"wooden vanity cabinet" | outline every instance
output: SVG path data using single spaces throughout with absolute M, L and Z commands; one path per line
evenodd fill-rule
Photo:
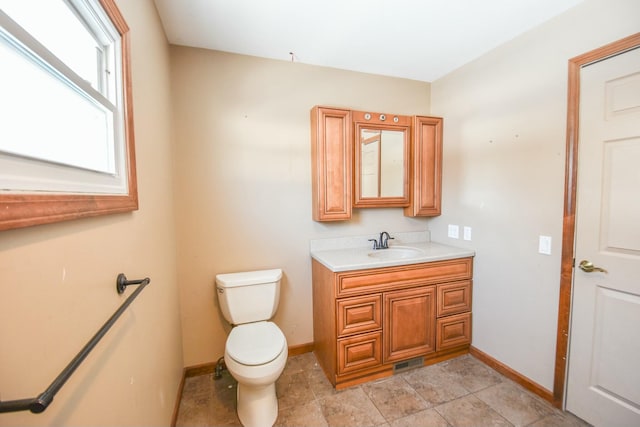
M 414 116 L 412 130 L 412 149 L 410 203 L 408 207 L 404 208 L 404 215 L 409 217 L 424 216 L 437 216 L 441 214 L 441 193 L 442 161 L 443 119 L 438 117 Z
M 317 221 L 328 221 L 347 220 L 351 218 L 352 212 L 352 141 L 351 110 L 346 110 L 316 106 L 311 111 L 311 147 L 312 169 L 312 205 L 313 219 Z
M 332 384 L 338 389 L 392 374 L 396 363 L 423 356 L 425 365 L 468 352 L 471 341 L 471 310 L 472 258 L 456 259 L 409 265 L 340 272 L 333 272 L 314 259 L 312 260 L 313 284 L 314 348 L 317 360 Z

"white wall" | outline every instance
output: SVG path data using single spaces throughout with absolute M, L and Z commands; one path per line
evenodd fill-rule
M 566 128 L 567 65 L 570 58 L 640 31 L 640 2 L 636 0 L 588 0 L 562 15 L 498 48 L 432 84 L 432 114 L 445 117 L 444 144 L 443 215 L 430 223 L 433 239 L 476 249 L 473 304 L 474 321 L 473 345 L 546 388 L 553 389 L 564 192 Z M 472 243 L 447 238 L 447 224 L 470 225 L 473 230 Z M 551 236 L 553 240 L 551 256 L 537 253 L 539 235 Z

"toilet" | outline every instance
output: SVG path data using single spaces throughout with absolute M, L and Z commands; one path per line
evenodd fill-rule
M 270 321 L 278 307 L 282 269 L 272 269 L 216 275 L 216 283 L 219 305 L 225 319 L 233 326 L 225 344 L 224 362 L 229 372 L 238 381 L 237 392 L 237 414 L 244 427 L 271 427 L 275 423 L 278 413 L 278 406 L 275 389 L 275 383 L 284 369 L 288 353 L 287 342 L 284 335 L 275 323 Z

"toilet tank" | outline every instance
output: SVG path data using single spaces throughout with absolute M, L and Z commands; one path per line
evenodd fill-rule
M 220 274 L 216 276 L 216 285 L 219 304 L 224 318 L 230 323 L 235 325 L 271 319 L 278 308 L 282 269 L 265 270 Z

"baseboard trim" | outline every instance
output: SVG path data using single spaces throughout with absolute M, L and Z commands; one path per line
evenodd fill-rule
M 288 349 L 288 357 L 300 355 L 306 353 L 312 352 L 314 349 L 314 344 L 315 343 L 311 342 L 310 343 L 300 344 L 301 345 L 290 346 Z
M 553 393 L 549 390 L 540 385 L 487 354 L 472 346 L 468 349 L 470 354 L 506 377 L 521 385 L 526 389 L 546 400 L 555 406 L 558 407 L 553 397 Z
M 184 369 L 185 373 L 185 378 L 197 376 L 210 374 L 215 372 L 216 362 L 208 362 L 203 364 L 191 366 Z
M 183 373 L 178 389 L 176 401 L 175 401 L 173 414 L 171 422 L 171 427 L 175 427 L 177 422 L 177 419 L 179 411 L 180 403 L 182 398 L 184 386 L 186 375 L 186 369 L 183 369 Z
M 184 368 L 184 376 L 185 378 L 209 374 L 214 373 L 217 361 L 215 362 L 209 362 Z M 314 347 L 313 342 L 307 343 L 288 347 L 288 357 L 300 355 L 305 353 L 312 352 Z

